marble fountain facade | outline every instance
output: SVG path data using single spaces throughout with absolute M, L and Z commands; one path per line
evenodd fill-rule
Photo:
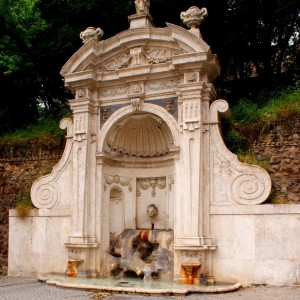
M 220 71 L 218 60 L 201 36 L 199 26 L 207 10 L 193 7 L 180 15 L 190 30 L 168 23 L 165 28 L 155 28 L 147 8 L 129 17 L 130 28 L 106 40 L 102 40 L 102 29 L 90 27 L 81 33 L 83 45 L 60 70 L 66 85 L 75 95 L 70 104 L 74 119 L 62 119 L 60 126 L 67 131 L 65 152 L 51 173 L 37 180 L 30 191 L 34 207 L 27 217 L 19 217 L 15 210 L 10 210 L 9 276 L 37 275 L 55 273 L 88 278 L 133 276 L 194 284 L 221 282 L 274 283 L 289 283 L 298 281 L 299 249 L 295 247 L 284 256 L 277 249 L 300 238 L 294 233 L 299 226 L 300 210 L 296 207 L 261 205 L 269 196 L 271 189 L 270 176 L 258 166 L 243 164 L 228 150 L 223 142 L 220 127 L 221 116 L 229 117 L 229 108 L 226 100 L 217 100 L 213 83 Z M 286 223 L 289 232 L 284 235 L 283 228 Z

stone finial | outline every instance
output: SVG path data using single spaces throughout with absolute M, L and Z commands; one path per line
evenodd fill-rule
M 128 17 L 130 24 L 130 29 L 142 28 L 153 27 L 153 21 L 151 16 L 149 12 L 150 2 L 150 0 L 136 0 L 134 1 L 136 10 L 136 14 L 132 15 Z
M 149 13 L 150 1 L 151 0 L 136 0 L 134 1 L 136 10 L 136 14 L 147 14 Z
M 207 17 L 208 13 L 206 8 L 203 8 L 201 9 L 195 6 L 191 6 L 186 12 L 181 12 L 180 17 L 184 24 L 189 28 L 190 28 L 191 32 L 201 37 L 199 27 L 204 18 Z
M 80 37 L 82 40 L 84 44 L 85 44 L 91 40 L 94 39 L 102 40 L 100 39 L 103 37 L 104 31 L 99 28 L 91 27 L 87 27 L 85 30 L 80 33 Z

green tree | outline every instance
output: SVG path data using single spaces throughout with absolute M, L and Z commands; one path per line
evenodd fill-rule
M 37 114 L 37 93 L 39 89 L 39 78 L 34 69 L 34 57 L 38 36 L 44 33 L 47 28 L 46 22 L 42 18 L 37 6 L 40 2 L 37 0 L 0 0 L 0 53 L 0 84 L 2 88 L 2 93 L 8 95 L 0 100 L 0 115 L 1 119 L 0 126 L 0 131 L 11 129 L 14 127 L 34 120 Z
M 0 131 L 11 130 L 36 120 L 42 107 L 44 114 L 59 115 L 61 108 L 72 96 L 64 86 L 59 70 L 69 58 L 82 44 L 78 34 L 88 26 L 100 27 L 104 32 L 104 40 L 129 27 L 127 16 L 135 13 L 134 0 L 93 0 L 89 1 L 75 0 L 71 1 L 61 0 L 0 0 L 0 85 L 9 96 L 0 100 Z M 300 12 L 298 0 L 220 0 L 216 1 L 202 0 L 151 0 L 150 10 L 156 27 L 164 27 L 166 22 L 184 26 L 180 19 L 180 12 L 194 5 L 208 8 L 208 17 L 201 25 L 201 31 L 205 41 L 211 46 L 213 52 L 218 54 L 222 68 L 219 84 L 223 89 L 238 90 L 238 96 L 245 92 L 252 93 L 253 88 L 249 81 L 257 78 L 264 85 L 282 78 L 282 73 L 299 73 L 299 36 Z M 236 83 L 231 86 L 231 80 Z

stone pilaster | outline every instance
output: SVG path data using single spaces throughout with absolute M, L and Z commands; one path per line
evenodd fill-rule
M 96 276 L 95 270 L 96 266 L 94 259 L 97 256 L 95 252 L 98 246 L 94 224 L 95 220 L 95 181 L 92 175 L 95 173 L 95 157 L 91 154 L 95 152 L 96 145 L 95 140 L 96 124 L 98 108 L 98 104 L 90 97 L 82 97 L 82 89 L 76 92 L 78 98 L 70 101 L 70 105 L 73 111 L 74 121 L 73 146 L 73 196 L 72 209 L 73 213 L 72 224 L 72 233 L 66 246 L 68 249 L 68 254 L 69 260 L 78 260 L 78 270 L 79 274 L 89 276 Z M 85 96 L 89 95 L 87 91 Z
M 182 139 L 181 154 L 185 158 L 180 162 L 179 173 L 183 173 L 185 185 L 181 185 L 181 193 L 176 197 L 175 204 L 176 224 L 177 224 L 174 243 L 175 257 L 174 280 L 186 283 L 187 280 L 193 280 L 189 283 L 199 283 L 204 280 L 213 281 L 211 274 L 211 263 L 208 263 L 212 252 L 217 247 L 212 242 L 204 225 L 204 221 L 209 220 L 209 210 L 204 210 L 206 196 L 205 187 L 208 183 L 209 175 L 207 171 L 205 159 L 208 152 L 205 144 L 209 139 L 205 136 L 206 126 L 209 110 L 209 102 L 213 96 L 212 93 L 211 85 L 199 80 L 201 77 L 199 71 L 186 71 L 184 75 L 183 83 L 178 86 L 179 119 L 179 123 Z M 193 273 L 195 278 L 191 279 L 189 272 Z M 179 181 L 176 185 L 180 185 Z

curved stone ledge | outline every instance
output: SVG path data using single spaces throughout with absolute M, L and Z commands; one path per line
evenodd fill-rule
M 89 279 L 83 278 L 73 278 L 58 274 L 48 274 L 44 275 L 39 275 L 37 279 L 50 285 L 54 285 L 62 287 L 85 289 L 90 289 L 99 291 L 103 291 L 141 294 L 154 295 L 152 294 L 167 295 L 186 295 L 189 293 L 220 293 L 236 291 L 242 287 L 241 283 L 230 284 L 200 285 L 189 285 L 172 282 L 155 281 L 153 280 L 149 281 L 135 280 L 127 278 L 121 278 L 120 280 L 93 278 Z

